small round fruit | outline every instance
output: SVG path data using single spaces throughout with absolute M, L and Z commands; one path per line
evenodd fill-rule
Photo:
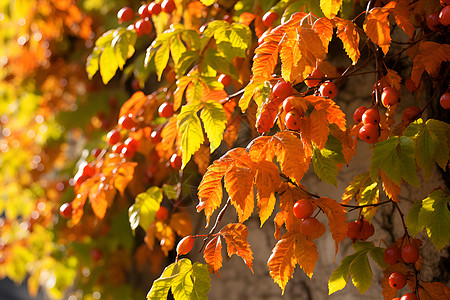
M 162 221 L 164 221 L 168 219 L 169 213 L 167 208 L 163 206 L 160 206 L 160 207 L 156 213 L 156 219 Z
M 431 31 L 435 31 L 439 30 L 442 26 L 442 25 L 439 19 L 439 12 L 434 12 L 427 16 L 426 20 L 426 24 L 429 30 Z
M 447 110 L 450 110 L 450 92 L 445 92 L 445 93 L 441 95 L 440 99 L 440 103 L 441 107 L 442 107 Z M 450 6 L 446 6 L 449 7 L 450 7 Z
M 393 272 L 389 277 L 389 284 L 392 288 L 397 289 L 401 289 L 406 285 L 407 281 L 407 280 L 406 276 L 401 273 L 397 272 Z
M 283 102 L 283 110 L 287 113 L 291 111 L 295 108 L 292 102 L 290 97 L 286 98 Z
M 161 104 L 158 109 L 158 113 L 160 117 L 167 118 L 172 117 L 174 112 L 173 107 L 173 105 L 167 102 L 165 102 Z
M 314 70 L 305 80 L 305 84 L 309 87 L 314 87 L 318 85 L 323 77 L 324 77 L 324 73 L 319 69 L 314 69 Z
M 363 220 L 362 223 L 362 225 L 360 230 L 359 239 L 364 241 L 371 237 L 374 233 L 374 229 L 373 225 L 368 222 L 367 220 Z
M 75 183 L 75 185 L 79 186 L 80 185 L 88 179 L 89 177 L 84 174 L 83 173 L 83 172 L 78 171 L 80 172 L 77 172 L 73 179 Z
M 362 118 L 362 122 L 365 124 L 371 124 L 378 125 L 380 120 L 380 116 L 378 111 L 374 109 L 368 109 L 363 113 Z
M 295 131 L 300 129 L 301 120 L 299 116 L 292 111 L 291 111 L 287 113 L 285 117 L 285 124 L 288 129 L 293 130 Z
M 68 219 L 72 217 L 72 212 L 73 214 L 72 207 L 72 203 L 70 202 L 68 202 L 61 205 L 59 210 L 61 217 Z
M 155 130 L 153 131 L 152 131 L 150 136 L 151 138 L 152 143 L 156 144 L 162 141 L 161 132 L 162 131 Z
M 143 19 L 139 19 L 135 24 L 135 29 L 138 35 L 143 35 L 150 34 L 153 28 L 153 26 L 150 21 Z
M 118 124 L 121 128 L 125 129 L 130 130 L 136 126 L 138 124 L 134 121 L 134 117 L 132 114 L 128 114 L 123 116 L 119 119 Z
M 134 12 L 132 8 L 128 7 L 123 7 L 118 11 L 117 16 L 119 23 L 127 22 L 133 19 L 134 15 Z
M 356 124 L 360 124 L 358 123 L 362 122 L 362 116 L 367 109 L 365 106 L 361 106 L 356 109 L 353 115 L 353 119 Z
M 111 149 L 112 152 L 118 154 L 122 153 L 122 151 L 125 146 L 123 143 L 118 143 L 114 145 L 113 145 Z
M 333 99 L 337 94 L 337 88 L 335 84 L 331 82 L 325 82 L 320 86 L 319 91 L 323 97 L 327 97 L 331 99 Z
M 405 87 L 408 91 L 412 93 L 418 90 L 418 88 L 415 84 L 413 80 L 409 77 L 405 79 Z
M 182 165 L 182 157 L 176 154 L 173 154 L 170 159 L 170 163 L 172 168 L 176 170 L 177 170 L 181 169 Z
M 356 220 L 356 221 L 348 223 L 347 236 L 348 237 L 352 240 L 354 241 L 354 240 L 358 239 L 360 232 L 361 226 L 361 222 L 360 220 Z
M 414 244 L 406 244 L 408 245 L 404 245 L 401 250 L 401 256 L 404 262 L 407 263 L 412 264 L 416 262 L 419 258 L 419 252 L 418 247 Z
M 227 14 L 225 14 L 222 18 L 222 20 L 229 23 L 233 23 L 233 19 L 231 15 Z
M 161 8 L 161 4 L 154 2 L 153 2 L 148 5 L 148 10 L 150 15 L 155 15 L 155 16 L 159 15 L 162 9 Z
M 138 12 L 139 16 L 143 19 L 148 18 L 151 16 L 148 10 L 148 6 L 147 4 L 143 4 L 139 7 Z
M 400 262 L 401 260 L 401 249 L 398 247 L 394 245 L 387 248 L 386 249 L 383 256 L 385 262 L 390 265 L 393 265 Z
M 120 142 L 122 138 L 120 132 L 118 130 L 114 129 L 110 131 L 109 131 L 107 135 L 107 141 L 110 145 L 114 145 Z
M 439 16 L 439 20 L 442 25 L 446 26 L 450 25 L 450 6 L 446 6 L 440 11 Z
M 124 157 L 129 159 L 133 157 L 136 151 L 134 149 L 130 147 L 125 146 L 123 147 L 121 152 Z
M 382 93 L 381 96 L 381 100 L 384 106 L 387 108 L 398 103 L 399 97 L 398 91 L 394 88 L 389 86 L 384 88 Z
M 360 129 L 358 135 L 360 139 L 370 144 L 377 142 L 379 134 L 379 129 L 378 125 L 370 124 L 364 124 Z
M 401 119 L 406 122 L 411 122 L 415 120 L 420 116 L 422 111 L 421 110 L 419 107 L 413 106 L 409 106 L 411 107 L 407 107 L 402 114 L 402 118 Z
M 90 255 L 92 259 L 96 262 L 97 262 L 103 258 L 103 252 L 99 249 L 95 249 L 97 248 L 90 250 Z
M 226 87 L 230 85 L 231 83 L 231 77 L 229 75 L 225 74 L 221 74 L 218 79 L 218 81 L 224 85 L 224 87 Z
M 414 293 L 410 292 L 405 294 L 399 299 L 402 300 L 418 300 L 417 296 Z
M 85 162 L 84 162 L 80 164 L 79 169 L 80 170 L 82 171 L 82 174 L 88 177 L 92 177 L 93 176 L 95 172 L 95 168 L 92 167 L 89 163 Z
M 308 236 L 313 234 L 320 226 L 321 223 L 315 218 L 311 217 L 309 217 L 304 219 L 303 219 L 300 224 L 300 232 L 304 235 Z
M 124 145 L 128 148 L 129 148 L 134 151 L 137 151 L 139 147 L 140 142 L 137 140 L 131 137 L 130 137 L 125 140 Z
M 193 247 L 194 242 L 194 238 L 190 235 L 185 237 L 178 243 L 176 250 L 177 251 L 177 255 L 184 255 L 190 252 Z
M 96 158 L 99 156 L 102 150 L 98 148 L 93 148 L 91 151 L 91 155 L 95 157 Z
M 281 80 L 274 86 L 272 91 L 275 98 L 279 98 L 282 101 L 293 94 L 294 90 L 291 84 L 291 83 Z
M 295 216 L 299 219 L 304 219 L 309 217 L 313 214 L 314 210 L 314 208 L 310 200 L 306 199 L 301 199 L 294 204 L 293 208 L 293 212 Z
M 274 21 L 279 17 L 278 13 L 271 11 L 267 11 L 262 18 L 263 24 L 267 27 L 271 27 Z
M 162 10 L 168 14 L 171 14 L 175 9 L 175 2 L 172 0 L 164 0 L 161 4 L 161 6 Z

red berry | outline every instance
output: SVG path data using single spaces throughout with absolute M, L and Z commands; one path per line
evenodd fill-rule
M 122 7 L 117 14 L 117 17 L 119 21 L 119 23 L 127 22 L 134 18 L 134 12 L 132 8 L 128 7 Z
M 89 177 L 84 174 L 83 173 L 82 171 L 78 171 L 74 177 L 73 180 L 74 178 L 75 185 L 80 185 L 89 178 Z
M 444 109 L 449 110 L 450 108 L 450 92 L 445 92 L 445 93 L 441 95 L 440 100 L 440 104 Z M 450 7 L 450 6 L 446 6 L 449 7 Z
M 161 4 L 154 2 L 153 2 L 148 5 L 148 10 L 150 15 L 153 15 L 158 16 L 162 9 L 161 8 Z
M 140 84 L 138 80 L 139 79 L 134 78 L 131 83 L 132 89 L 135 91 L 140 90 Z
M 176 250 L 178 255 L 184 255 L 190 252 L 193 246 L 194 242 L 194 238 L 191 236 L 187 236 L 181 240 L 180 241 L 177 246 Z
M 337 88 L 335 84 L 331 82 L 325 82 L 320 86 L 319 90 L 322 96 L 325 97 L 332 99 L 337 95 Z
M 434 31 L 435 31 L 439 30 L 442 26 L 442 25 L 439 19 L 439 12 L 434 12 L 427 16 L 426 20 L 426 24 L 429 30 Z
M 413 80 L 409 77 L 405 79 L 405 87 L 408 91 L 412 93 L 413 92 L 417 91 L 418 89 L 418 88 L 415 84 Z
M 279 17 L 278 13 L 271 11 L 267 11 L 262 18 L 263 24 L 267 27 L 271 27 L 274 21 Z
M 96 262 L 97 262 L 103 258 L 103 252 L 99 249 L 93 249 L 90 251 L 90 255 L 92 259 Z
M 80 164 L 79 168 L 84 176 L 88 177 L 92 177 L 94 175 L 95 171 L 95 170 L 91 165 L 86 162 L 84 162 Z
M 446 6 L 440 11 L 439 16 L 439 21 L 445 26 L 446 26 L 450 25 L 450 6 Z
M 286 98 L 283 102 L 283 110 L 287 113 L 294 109 L 295 108 L 289 96 L 288 98 Z
M 371 124 L 378 125 L 380 120 L 380 116 L 378 111 L 374 109 L 368 109 L 363 113 L 362 118 L 362 122 L 365 124 Z
M 347 237 L 354 241 L 354 240 L 358 239 L 360 232 L 361 225 L 361 221 L 360 220 L 356 220 L 356 221 L 348 223 Z
M 177 170 L 181 169 L 182 165 L 182 157 L 176 154 L 173 154 L 170 159 L 170 163 L 172 168 L 176 170 Z
M 174 112 L 173 107 L 173 105 L 167 102 L 165 102 L 161 104 L 158 109 L 158 113 L 160 117 L 167 118 L 172 117 Z
M 115 129 L 114 129 L 109 132 L 108 131 L 107 137 L 107 141 L 110 145 L 114 145 L 120 142 L 122 138 L 120 134 L 120 132 Z
M 414 106 L 410 106 L 405 109 L 402 115 L 402 117 L 401 119 L 406 122 L 411 122 L 417 119 L 421 114 L 421 109 L 418 107 Z
M 175 9 L 175 2 L 172 0 L 164 0 L 161 4 L 161 6 L 162 10 L 168 14 L 171 14 Z
M 360 139 L 370 144 L 377 142 L 379 134 L 379 129 L 378 125 L 370 124 L 364 124 L 360 129 L 358 135 Z
M 382 93 L 381 96 L 381 100 L 384 106 L 387 108 L 398 103 L 399 97 L 398 91 L 394 88 L 389 86 L 384 88 Z
M 143 19 L 147 18 L 151 18 L 149 17 L 151 16 L 148 10 L 148 6 L 147 4 L 143 4 L 139 7 L 138 12 L 139 16 Z
M 98 148 L 95 148 L 91 150 L 91 155 L 95 157 L 96 158 L 99 156 L 102 150 Z
M 165 221 L 168 217 L 169 213 L 167 208 L 163 206 L 160 206 L 160 207 L 156 213 L 156 219 L 161 221 Z
M 59 210 L 61 217 L 62 217 L 67 219 L 72 217 L 72 204 L 73 203 L 69 202 L 61 205 Z
M 125 146 L 125 145 L 121 143 L 116 143 L 118 144 L 113 145 L 111 149 L 112 152 L 115 153 L 119 154 L 123 152 L 122 151 Z
M 125 140 L 124 145 L 128 148 L 129 148 L 134 151 L 137 151 L 138 147 L 139 149 L 139 144 L 140 144 L 139 140 L 137 140 L 131 137 L 130 137 Z
M 153 27 L 150 21 L 142 19 L 139 19 L 135 24 L 135 29 L 137 33 L 139 36 L 143 35 L 150 34 L 153 28 Z
M 291 111 L 287 113 L 285 117 L 285 124 L 288 129 L 293 130 L 295 131 L 300 129 L 300 126 L 301 122 L 300 117 L 293 111 Z
M 407 281 L 407 280 L 406 276 L 401 273 L 397 272 L 393 272 L 389 277 L 389 284 L 392 288 L 397 289 L 401 289 L 406 285 Z
M 160 143 L 162 139 L 161 135 L 161 131 L 159 131 L 155 130 L 151 132 L 151 141 L 155 144 Z
M 448 5 L 450 5 L 450 0 L 440 0 L 440 3 L 442 7 L 444 7 Z
M 371 237 L 374 233 L 374 228 L 372 224 L 365 220 L 364 221 L 363 219 L 361 228 L 360 230 L 359 239 L 364 241 Z
M 310 217 L 303 219 L 300 224 L 300 231 L 303 235 L 307 235 L 308 236 L 313 234 L 319 228 L 321 223 L 315 218 L 311 217 Z
M 314 70 L 305 80 L 305 84 L 309 87 L 314 87 L 318 85 L 323 77 L 324 77 L 324 73 L 319 69 L 314 69 Z M 315 78 L 313 79 L 310 78 Z
M 225 74 L 221 74 L 218 79 L 219 82 L 223 84 L 224 87 L 226 87 L 230 85 L 231 83 L 231 78 L 230 76 Z
M 227 22 L 229 23 L 233 23 L 233 20 L 231 15 L 227 14 L 225 14 L 222 19 L 222 20 Z
M 417 296 L 413 293 L 411 292 L 406 294 L 405 294 L 399 299 L 402 300 L 418 300 Z
M 130 130 L 136 126 L 138 124 L 134 121 L 134 117 L 132 114 L 128 114 L 123 116 L 119 119 L 118 124 L 121 128 L 125 129 Z
M 386 249 L 383 256 L 385 262 L 390 265 L 393 265 L 401 261 L 401 249 L 395 245 L 387 248 Z
M 401 256 L 404 262 L 407 263 L 413 264 L 414 263 L 419 259 L 419 252 L 418 247 L 414 244 L 407 244 L 409 245 L 404 245 L 401 250 Z
M 365 106 L 361 106 L 356 109 L 353 115 L 353 119 L 356 124 L 359 124 L 362 120 L 362 116 L 367 109 Z
M 391 300 L 402 300 L 398 297 L 396 297 Z
M 121 152 L 124 157 L 129 159 L 133 157 L 135 153 L 135 150 L 133 148 L 124 146 L 125 147 L 123 147 Z
M 301 199 L 294 204 L 293 208 L 293 212 L 296 217 L 300 219 L 304 219 L 309 217 L 313 214 L 314 210 L 314 208 L 310 200 L 306 199 Z
M 291 84 L 291 83 L 281 80 L 274 86 L 272 91 L 275 98 L 278 98 L 282 101 L 293 94 L 294 90 Z

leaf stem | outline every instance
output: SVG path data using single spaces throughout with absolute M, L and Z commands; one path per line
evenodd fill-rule
M 402 223 L 404 229 L 405 235 L 409 237 L 409 236 L 406 225 L 404 218 L 404 215 L 400 208 L 396 202 L 392 200 L 390 200 L 393 204 L 398 212 L 400 216 Z
M 213 226 L 208 234 L 205 238 L 202 246 L 200 250 L 199 249 L 199 253 L 201 253 L 206 245 L 206 243 L 208 240 L 210 236 L 212 236 L 217 228 L 218 225 L 230 204 L 231 202 L 231 198 L 229 197 L 226 203 L 222 209 L 220 211 L 216 219 L 214 226 Z

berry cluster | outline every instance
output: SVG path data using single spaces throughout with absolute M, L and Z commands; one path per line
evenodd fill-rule
M 450 1 L 448 0 L 440 0 L 440 3 L 443 8 L 438 12 L 434 12 L 427 16 L 426 20 L 426 24 L 427 26 L 430 31 L 437 31 L 443 26 L 449 26 L 450 24 Z
M 315 209 L 313 203 L 308 199 L 301 199 L 296 202 L 293 207 L 293 212 L 295 217 L 301 220 L 300 227 L 300 232 L 306 236 L 310 236 L 320 228 L 321 224 L 315 217 L 311 217 Z
M 363 122 L 363 126 L 360 129 L 358 135 L 360 139 L 370 144 L 376 143 L 378 139 L 380 132 L 379 125 L 380 119 L 380 115 L 377 109 L 367 109 L 364 105 L 355 110 L 353 117 L 355 123 Z
M 374 229 L 373 225 L 368 222 L 367 220 L 363 219 L 361 220 L 357 220 L 353 222 L 348 223 L 347 237 L 348 237 L 353 241 L 360 240 L 364 241 L 371 237 L 374 233 Z

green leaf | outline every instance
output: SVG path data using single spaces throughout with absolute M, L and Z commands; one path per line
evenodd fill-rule
M 417 142 L 417 160 L 419 167 L 421 167 L 424 173 L 425 178 L 429 178 L 432 172 L 434 166 L 435 158 L 435 146 L 438 142 L 437 137 L 426 128 L 419 136 Z
M 175 64 L 178 64 L 180 58 L 183 53 L 186 52 L 186 48 L 179 38 L 179 36 L 176 36 L 172 38 L 170 45 L 170 52 L 172 57 Z
M 226 126 L 227 118 L 224 110 L 221 104 L 214 101 L 209 101 L 204 103 L 203 109 L 200 116 L 204 124 L 204 127 L 210 142 L 210 149 L 211 153 L 219 147 L 221 143 L 223 138 L 223 134 Z
M 355 258 L 350 265 L 349 271 L 352 278 L 352 281 L 355 286 L 363 295 L 371 285 L 372 281 L 373 274 L 369 263 L 366 251 L 359 253 Z
M 403 136 L 400 137 L 396 136 L 394 137 L 390 137 L 386 140 L 375 144 L 370 166 L 370 173 L 372 178 L 375 179 L 378 177 L 379 171 L 381 168 L 391 180 L 398 185 L 400 185 L 402 179 L 415 186 L 419 186 L 416 171 L 415 157 L 416 149 L 414 142 L 410 138 Z
M 432 119 L 429 119 L 426 124 L 429 129 L 437 138 L 435 147 L 436 151 L 434 156 L 435 160 L 442 169 L 445 170 L 449 160 L 450 156 L 449 152 L 448 139 L 450 135 L 450 125 L 444 122 Z
M 384 253 L 385 249 L 378 247 L 374 247 L 373 249 L 369 250 L 369 254 L 375 263 L 383 270 L 388 266 L 386 262 L 384 260 Z
M 214 37 L 217 47 L 218 52 L 222 54 L 223 56 L 231 59 L 237 56 L 240 57 L 245 57 L 246 53 L 251 41 L 251 32 L 247 25 L 237 23 L 229 24 L 228 22 L 216 20 L 209 23 L 203 34 L 201 49 L 204 49 L 209 43 L 211 37 Z
M 329 135 L 327 142 L 325 146 L 322 150 L 314 146 L 312 161 L 315 173 L 321 180 L 334 185 L 337 185 L 337 179 L 338 169 L 337 164 L 346 162 L 342 153 L 342 143 L 332 135 Z
M 156 73 L 158 77 L 158 80 L 161 80 L 161 77 L 163 72 L 166 67 L 169 60 L 170 54 L 170 43 L 163 43 L 160 48 L 156 51 L 155 57 L 155 61 Z
M 147 230 L 155 218 L 157 210 L 159 209 L 163 196 L 160 188 L 155 186 L 149 188 L 146 192 L 138 194 L 133 205 L 129 209 L 129 220 L 132 230 L 135 230 L 139 225 L 145 230 Z
M 162 188 L 162 190 L 164 194 L 170 200 L 176 200 L 178 195 L 177 196 L 177 192 L 178 188 L 176 186 L 172 185 L 164 184 Z
M 254 82 L 255 81 L 250 81 L 244 90 L 244 94 L 242 96 L 239 101 L 239 107 L 241 108 L 242 112 L 246 111 L 249 105 L 250 101 L 255 93 L 257 93 L 264 87 L 265 83 L 264 81 Z
M 205 65 L 210 66 L 212 69 L 217 70 L 224 74 L 227 74 L 235 78 L 235 79 L 239 79 L 237 71 L 232 62 L 232 60 L 229 60 L 225 57 L 224 57 L 215 49 L 208 48 L 206 51 L 203 62 L 203 68 L 205 68 Z M 216 72 L 214 74 L 209 76 L 216 76 Z M 202 71 L 202 74 L 207 73 L 204 71 Z
M 328 283 L 329 292 L 329 296 L 335 292 L 343 289 L 346 285 L 348 281 L 349 277 L 349 269 L 350 265 L 354 259 L 355 259 L 358 254 L 356 252 L 355 254 L 345 257 L 341 262 L 338 268 L 335 269 L 331 275 L 331 276 Z
M 199 58 L 199 56 L 198 52 L 194 51 L 187 51 L 183 53 L 182 53 L 179 59 L 177 64 L 175 66 L 176 72 L 179 77 L 183 76 L 187 71 L 190 66 Z
M 423 230 L 424 224 L 419 224 L 419 213 L 422 207 L 422 200 L 420 200 L 414 202 L 409 211 L 406 220 L 406 225 L 408 229 L 412 236 L 416 236 L 417 234 Z
M 197 115 L 197 113 L 201 107 L 201 103 L 190 103 L 182 107 L 181 111 L 177 118 L 178 120 L 177 126 L 179 132 L 181 136 L 181 140 L 182 158 L 183 164 L 182 168 L 184 168 L 191 158 L 194 153 L 199 149 L 204 140 L 204 136 L 200 120 Z
M 359 205 L 363 205 L 374 204 L 379 202 L 379 193 L 378 182 L 365 181 L 366 187 L 365 185 L 361 190 L 358 199 L 358 203 Z M 361 212 L 365 219 L 370 220 L 372 218 L 376 211 L 376 207 L 364 207 Z

